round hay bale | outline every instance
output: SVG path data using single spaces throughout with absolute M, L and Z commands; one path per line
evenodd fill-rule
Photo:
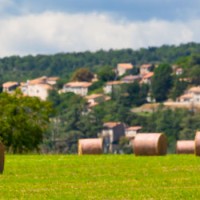
M 0 145 L 0 173 L 3 173 L 4 167 L 4 158 L 5 160 L 4 151 L 4 146 L 1 142 Z
M 176 153 L 179 154 L 194 154 L 195 144 L 196 143 L 192 140 L 179 140 L 181 141 L 177 141 L 176 146 Z
M 197 131 L 195 137 L 195 154 L 196 156 L 200 156 L 200 131 Z
M 149 156 L 160 155 L 165 155 L 167 152 L 167 139 L 165 135 L 161 133 L 139 133 L 141 134 L 137 134 L 134 140 L 133 144 L 134 152 L 136 156 L 141 155 Z
M 91 138 L 87 139 L 79 139 L 78 146 L 78 153 L 79 155 L 88 154 L 102 154 L 103 150 L 103 142 L 102 138 Z

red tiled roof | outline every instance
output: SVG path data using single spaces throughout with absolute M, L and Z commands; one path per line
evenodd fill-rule
M 193 98 L 193 95 L 191 94 L 185 94 L 181 96 L 180 95 L 180 99 L 189 99 Z
M 48 81 L 56 81 L 60 79 L 59 77 L 48 77 L 48 79 L 47 77 Z
M 106 85 L 118 85 L 124 83 L 121 81 L 109 81 L 111 82 L 107 82 Z
M 106 122 L 106 124 L 105 122 L 103 126 L 109 128 L 113 128 L 118 125 L 122 123 L 119 122 Z
M 137 131 L 143 128 L 141 127 L 143 126 L 134 126 L 126 128 L 127 131 Z
M 189 92 L 198 93 L 200 92 L 200 87 L 193 87 L 188 90 Z
M 18 82 L 13 82 L 9 81 L 11 82 L 7 82 L 3 84 L 3 88 L 8 88 L 13 86 L 17 86 L 18 84 Z
M 105 95 L 101 94 L 92 94 L 85 97 L 87 99 L 92 99 L 100 97 L 103 97 Z
M 134 66 L 130 63 L 118 63 L 117 67 L 123 68 L 126 69 L 132 69 L 133 67 Z
M 154 73 L 155 72 L 150 72 L 142 77 L 144 78 L 142 79 L 145 79 L 153 77 Z
M 144 64 L 140 66 L 140 68 L 147 69 L 153 66 L 151 65 L 153 64 Z
M 66 83 L 65 86 L 70 87 L 85 87 L 86 88 L 92 85 L 92 83 L 88 82 L 68 82 L 70 83 Z

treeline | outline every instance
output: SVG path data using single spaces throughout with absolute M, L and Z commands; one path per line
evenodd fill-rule
M 30 55 L 22 57 L 18 56 L 5 57 L 0 59 L 0 78 L 1 82 L 12 81 L 22 81 L 44 75 L 49 76 L 58 76 L 63 79 L 68 80 L 74 70 L 84 67 L 89 68 L 92 72 L 96 72 L 103 66 L 116 67 L 117 63 L 125 62 L 129 62 L 136 66 L 145 63 L 151 63 L 155 64 L 160 63 L 164 63 L 166 62 L 170 64 L 177 62 L 178 59 L 180 63 L 181 62 L 185 62 L 188 56 L 200 53 L 200 44 L 192 43 L 182 44 L 178 46 L 171 45 L 173 46 L 164 45 L 160 47 L 155 47 L 143 48 L 139 50 L 126 49 L 118 50 L 112 50 L 107 51 L 101 50 L 93 53 L 88 51 L 80 53 L 60 53 L 53 55 L 38 55 L 34 56 Z

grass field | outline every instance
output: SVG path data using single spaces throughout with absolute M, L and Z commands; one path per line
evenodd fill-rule
M 111 200 L 145 199 L 143 200 L 154 199 L 188 199 L 200 199 L 200 158 L 190 155 L 184 156 L 170 155 L 162 157 L 136 157 L 133 155 L 113 155 L 91 156 L 46 155 L 6 155 L 4 175 L 0 175 L 0 199 L 49 199 L 78 199 Z

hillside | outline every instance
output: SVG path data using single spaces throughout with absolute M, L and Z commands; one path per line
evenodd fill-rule
M 1 83 L 8 81 L 25 81 L 25 80 L 45 75 L 48 76 L 60 76 L 61 78 L 68 79 L 71 73 L 78 68 L 84 67 L 88 67 L 91 71 L 95 72 L 102 66 L 108 65 L 115 68 L 117 63 L 124 62 L 129 62 L 135 65 L 139 65 L 143 63 L 157 63 L 166 62 L 170 64 L 174 63 L 178 60 L 187 56 L 200 52 L 200 44 L 192 43 L 184 44 L 178 46 L 170 46 L 164 45 L 160 47 L 150 47 L 146 49 L 145 48 L 135 51 L 131 49 L 113 50 L 106 51 L 100 50 L 96 52 L 67 53 L 60 53 L 53 55 L 41 55 L 33 56 L 29 55 L 24 57 L 14 56 L 2 58 L 0 60 L 0 75 Z

